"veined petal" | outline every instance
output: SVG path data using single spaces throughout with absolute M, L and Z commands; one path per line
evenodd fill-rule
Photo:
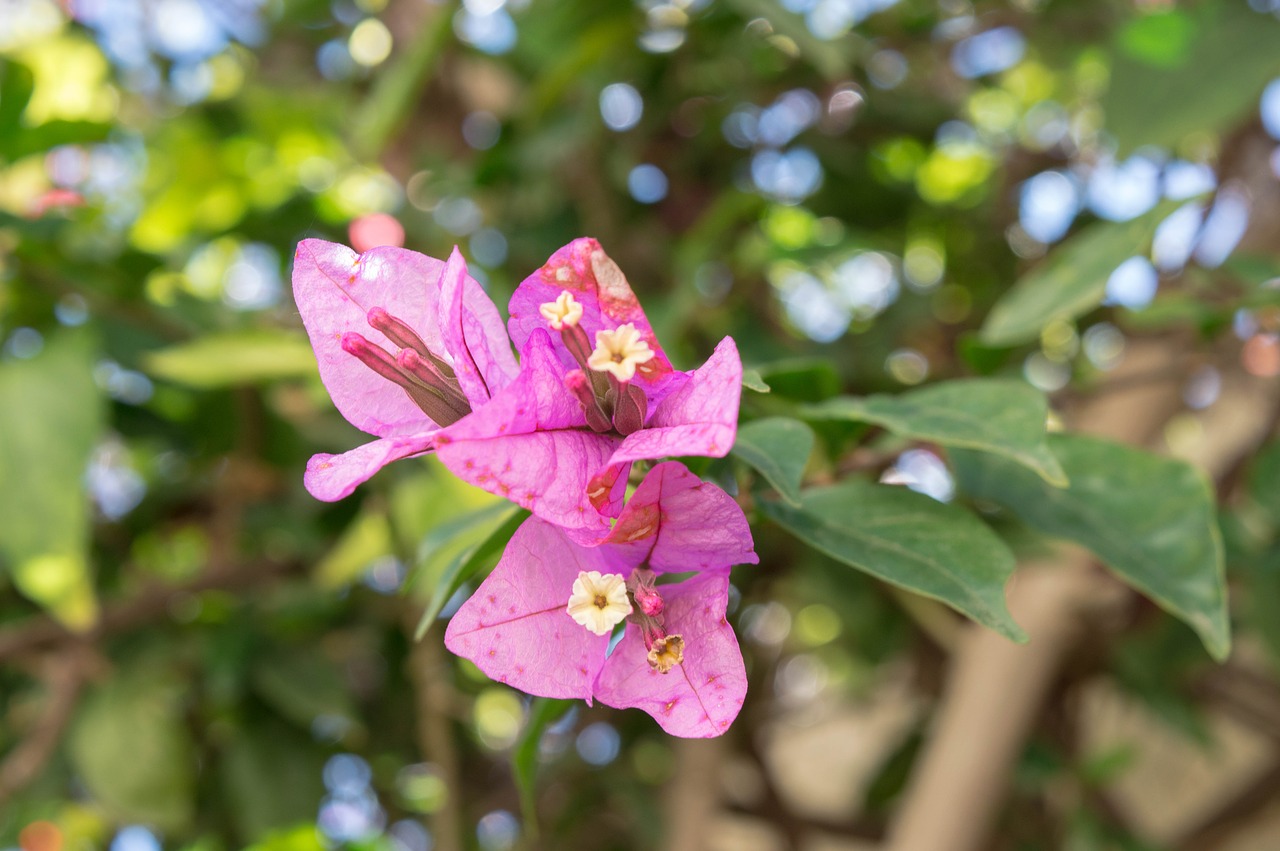
M 715 485 L 703 481 L 678 462 L 670 461 L 653 466 L 631 497 L 602 546 L 613 551 L 612 560 L 632 567 L 644 562 L 657 573 L 725 569 L 737 564 L 756 564 L 760 560 L 754 551 L 751 532 L 743 512 L 735 500 Z
M 321 377 L 340 413 L 358 429 L 384 438 L 420 432 L 428 420 L 420 408 L 395 384 L 372 375 L 366 366 L 340 347 L 343 333 L 354 331 L 394 353 L 395 346 L 367 323 L 368 309 L 380 306 L 412 327 L 428 346 L 443 350 L 437 319 L 439 295 L 437 283 L 444 268 L 442 261 L 408 250 L 389 247 L 377 248 L 360 255 L 343 245 L 310 238 L 299 243 L 294 259 L 293 284 L 295 299 L 315 352 Z
M 651 715 L 666 732 L 680 737 L 705 738 L 721 735 L 735 719 L 744 702 L 747 686 L 745 667 L 736 637 L 725 619 L 729 581 L 727 570 L 702 573 L 681 583 L 660 586 L 666 603 L 664 630 L 670 635 L 679 635 L 684 639 L 683 662 L 662 675 L 647 662 L 647 650 L 638 627 L 628 623 L 625 635 L 603 667 L 593 689 L 596 699 L 614 708 L 639 708 Z
M 475 663 L 489 677 L 535 695 L 557 698 L 581 698 L 591 702 L 593 684 L 604 662 L 610 635 L 596 635 L 575 622 L 566 611 L 566 603 L 579 572 L 615 573 L 600 550 L 573 546 L 561 529 L 532 517 L 517 529 L 497 566 L 451 620 L 444 636 L 447 649 Z
M 742 368 L 736 345 L 732 338 L 726 337 L 718 345 L 710 358 L 699 368 L 691 373 L 653 410 L 646 427 L 626 437 L 616 452 L 610 457 L 608 467 L 598 473 L 592 480 L 606 478 L 617 466 L 638 460 L 687 455 L 722 457 L 730 451 L 736 438 L 737 420 L 740 401 Z
M 572 531 L 577 540 L 597 540 L 608 532 L 609 521 L 598 513 L 588 496 L 587 485 L 592 473 L 602 468 L 621 441 L 616 436 L 602 435 L 588 430 L 580 403 L 564 385 L 564 368 L 556 357 L 545 329 L 532 334 L 524 351 L 521 373 L 488 403 L 440 433 L 436 446 L 441 461 L 461 478 L 533 511 L 536 515 Z M 622 481 L 607 490 L 620 501 L 626 483 Z
M 440 287 L 440 325 L 445 351 L 451 356 L 458 380 L 473 408 L 487 402 L 495 392 L 506 386 L 519 371 L 497 308 L 477 282 L 468 276 L 465 262 L 456 246 L 442 272 Z
M 308 463 L 304 479 L 305 487 L 312 496 L 323 501 L 337 501 L 351 494 L 357 487 L 390 462 L 426 452 L 433 448 L 436 433 L 435 430 L 421 434 L 375 440 L 339 455 L 315 454 Z
M 543 267 L 524 280 L 514 293 L 508 307 L 510 318 L 507 326 L 513 342 L 520 351 L 535 330 L 548 328 L 548 322 L 539 309 L 544 304 L 554 302 L 567 290 L 582 307 L 582 315 L 577 323 L 594 342 L 596 331 L 613 329 L 630 322 L 656 355 L 638 368 L 634 379 L 653 394 L 662 395 L 665 386 L 675 374 L 624 274 L 593 238 L 579 238 L 555 252 Z M 565 368 L 573 368 L 578 364 L 558 340 L 556 350 Z

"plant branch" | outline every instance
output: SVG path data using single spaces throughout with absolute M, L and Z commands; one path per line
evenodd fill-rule
M 62 652 L 41 661 L 39 678 L 45 686 L 46 696 L 39 715 L 27 736 L 13 748 L 0 763 L 0 804 L 4 803 L 24 787 L 36 779 L 55 751 L 63 731 L 69 723 L 90 667 L 87 647 L 73 645 Z

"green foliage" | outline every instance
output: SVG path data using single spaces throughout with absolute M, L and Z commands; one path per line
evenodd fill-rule
M 91 378 L 91 343 L 81 335 L 62 334 L 48 343 L 43 353 L 29 361 L 0 362 L 0 480 L 11 484 L 0 491 L 0 569 L 7 568 L 16 584 L 28 596 L 49 608 L 70 625 L 81 628 L 90 625 L 96 612 L 88 549 L 90 526 L 89 506 L 80 484 L 104 423 L 101 397 Z
M 720 748 L 736 810 L 757 810 L 797 848 L 818 841 L 781 781 L 774 749 L 798 728 L 818 739 L 828 716 L 886 706 L 915 715 L 848 799 L 845 821 L 878 843 L 912 782 L 950 659 L 950 607 L 1013 640 L 1024 636 L 1003 603 L 1016 552 L 1053 553 L 1050 537 L 1079 542 L 1160 607 L 1135 598 L 1127 620 L 1092 631 L 1054 685 L 1064 695 L 1100 681 L 1207 746 L 1244 673 L 1263 684 L 1240 717 L 1268 719 L 1280 657 L 1280 450 L 1195 428 L 1218 411 L 1182 410 L 1154 451 L 1227 440 L 1238 468 L 1219 477 L 1220 505 L 1195 470 L 1152 453 L 1071 435 L 1046 436 L 1046 421 L 1088 431 L 1082 398 L 1150 390 L 1142 372 L 1111 380 L 1124 341 L 1163 349 L 1170 386 L 1222 377 L 1222 406 L 1250 372 L 1260 400 L 1272 380 L 1280 268 L 1266 205 L 1273 140 L 1258 120 L 1258 95 L 1280 71 L 1280 21 L 1243 0 L 1169 4 L 1103 2 L 889 5 L 855 21 L 770 0 L 659 4 L 548 0 L 500 4 L 517 31 L 508 51 L 471 44 L 474 3 L 262 3 L 262 41 L 246 44 L 251 12 L 208 55 L 175 61 L 156 45 L 163 21 L 139 21 L 131 63 L 67 3 L 20 3 L 0 28 L 0 711 L 0 847 L 38 847 L 17 834 L 37 820 L 57 825 L 62 849 L 106 848 L 124 825 L 149 825 L 167 849 L 278 851 L 401 848 L 389 831 L 425 825 L 439 848 L 470 848 L 482 816 L 517 812 L 529 848 L 669 847 L 670 795 L 707 753 L 663 737 L 643 713 L 518 696 L 441 647 L 441 612 L 486 575 L 528 513 L 460 482 L 430 458 L 396 462 L 336 505 L 311 500 L 301 482 L 310 455 L 347 451 L 363 439 L 328 400 L 288 288 L 290 257 L 305 236 L 351 242 L 369 213 L 394 216 L 409 248 L 443 258 L 456 243 L 497 304 L 556 248 L 578 235 L 596 236 L 625 271 L 674 364 L 693 368 L 728 334 L 745 360 L 740 431 L 731 458 L 688 462 L 742 502 L 762 564 L 734 569 L 728 621 L 740 639 L 751 684 L 744 710 Z M 1087 753 L 1089 716 L 1072 702 L 1040 717 L 1005 817 L 1007 847 L 1147 847 L 1109 787 L 1143 763 L 1139 742 Z M 1104 305 L 1107 278 L 1126 259 L 1147 254 L 1187 160 L 1213 173 L 1215 186 L 1249 186 L 1250 234 L 1224 263 L 1161 270 L 1158 297 L 1137 311 Z M 365 759 L 370 778 L 354 797 L 382 808 L 369 830 L 341 841 L 316 828 L 321 808 L 345 795 L 325 785 L 327 760 L 341 753 Z M 1161 169 L 1147 214 L 1116 222 L 1098 201 L 1097 167 L 1139 150 Z M 1069 176 L 1068 237 L 1040 246 L 1025 226 L 1027 180 L 1050 170 Z M 1001 25 L 1026 41 L 1011 67 L 963 77 L 965 39 Z M 877 480 L 904 469 L 905 448 L 958 478 L 959 498 L 946 504 Z M 627 130 L 605 125 L 600 95 L 616 82 L 634 86 L 643 108 Z M 573 745 L 583 727 L 617 733 L 618 756 L 599 767 Z M 1270 651 L 1270 672 L 1247 653 L 1214 667 L 1229 649 L 1224 548 L 1240 645 Z M 657 165 L 669 184 L 660 202 L 638 201 L 628 182 L 639 164 Z M 385 61 L 360 55 L 358 30 L 388 40 Z M 788 195 L 814 165 L 812 191 Z
M 1109 131 L 1116 137 L 1122 153 L 1127 153 L 1144 144 L 1176 148 L 1188 135 L 1221 133 L 1250 113 L 1265 82 L 1280 73 L 1280 21 L 1253 13 L 1245 3 L 1205 4 L 1190 11 L 1172 11 L 1138 19 L 1122 32 L 1119 43 L 1122 53 L 1114 59 L 1111 82 L 1102 103 Z
M 1047 405 L 1044 395 L 1025 383 L 1000 379 L 969 379 L 945 382 L 894 396 L 877 395 L 864 398 L 842 397 L 803 409 L 804 415 L 814 419 L 850 420 L 872 423 L 903 437 L 933 442 L 943 446 L 975 449 L 1005 456 L 1033 470 L 1051 485 L 1066 486 L 1067 479 L 1056 459 L 1045 444 Z
M 434 530 L 424 541 L 421 550 L 424 559 L 435 557 L 441 548 L 448 546 L 456 550 L 438 571 L 427 602 L 414 634 L 415 640 L 422 640 L 427 631 L 459 588 L 483 569 L 493 566 L 514 531 L 530 516 L 527 510 L 505 503 L 498 503 L 463 516 Z M 474 543 L 464 543 L 478 535 L 483 536 Z
M 204 336 L 195 341 L 155 351 L 149 354 L 145 361 L 148 370 L 157 377 L 199 389 L 208 389 L 317 374 L 314 356 L 304 336 L 295 332 L 255 330 L 244 332 Z
M 96 688 L 83 704 L 68 741 L 70 759 L 96 801 L 121 819 L 155 824 L 165 830 L 181 830 L 194 815 L 194 791 L 196 780 L 196 751 L 183 718 L 183 687 L 172 673 L 137 664 Z
M 1108 277 L 1126 259 L 1146 252 L 1157 225 L 1171 211 L 1169 206 L 1164 205 L 1128 223 L 1097 222 L 1071 238 L 1025 275 L 993 306 L 981 328 L 981 341 L 991 346 L 1014 346 L 1036 339 L 1047 325 L 1058 320 L 1073 320 L 1098 307 L 1104 299 Z
M 755 468 L 786 502 L 793 506 L 799 506 L 799 489 L 814 443 L 813 431 L 801 421 L 783 417 L 771 417 L 743 424 L 739 429 L 732 454 Z
M 313 748 L 307 736 L 275 720 L 264 720 L 241 729 L 225 745 L 219 756 L 219 776 L 229 803 L 229 812 L 243 843 L 266 836 L 274 830 L 313 820 L 316 801 L 323 796 L 322 774 L 324 757 Z M 308 845 L 304 836 L 290 842 L 279 841 L 281 845 L 315 847 L 313 838 Z M 309 826 L 310 837 L 315 837 L 314 826 Z
M 1188 464 L 1105 441 L 1076 435 L 1056 435 L 1049 442 L 1072 484 L 1060 490 L 1002 458 L 974 453 L 955 453 L 956 471 L 962 487 L 974 496 L 999 502 L 1032 527 L 1052 536 L 1070 539 L 1090 549 L 1119 576 L 1195 629 L 1213 658 L 1224 659 L 1230 650 L 1222 544 L 1214 513 L 1213 494 L 1202 474 Z
M 782 503 L 762 502 L 762 511 L 802 541 L 839 561 L 907 590 L 935 598 L 1013 640 L 1025 641 L 1025 634 L 1009 615 L 1004 600 L 1004 585 L 1014 570 L 1014 557 L 996 535 L 968 512 L 901 488 L 852 480 L 837 486 L 807 490 L 798 509 Z

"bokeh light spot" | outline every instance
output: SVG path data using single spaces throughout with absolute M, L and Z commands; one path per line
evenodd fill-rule
M 649 204 L 656 203 L 666 197 L 668 190 L 668 180 L 664 172 L 655 165 L 646 163 L 635 166 L 629 173 L 627 180 L 628 189 L 633 198 L 640 203 Z
M 357 64 L 367 67 L 374 67 L 385 61 L 390 55 L 393 45 L 393 37 L 386 25 L 376 18 L 367 18 L 359 23 L 352 31 L 348 40 L 348 49 L 351 57 Z
M 621 744 L 620 736 L 613 726 L 604 722 L 596 722 L 585 727 L 576 738 L 575 747 L 580 757 L 589 764 L 598 767 L 607 765 L 617 758 Z
M 353 220 L 349 226 L 349 237 L 351 246 L 358 252 L 363 252 L 375 247 L 384 246 L 403 247 L 405 240 L 405 231 L 400 222 L 394 217 L 385 213 L 373 213 Z
M 602 119 L 607 127 L 618 132 L 629 130 L 638 124 L 643 114 L 643 99 L 636 88 L 626 83 L 614 83 L 604 87 L 599 97 L 599 107 Z
M 1117 305 L 1133 309 L 1139 309 L 1147 306 L 1154 299 L 1158 286 L 1158 275 L 1156 269 L 1145 257 L 1135 256 L 1126 260 L 1115 269 L 1107 280 L 1104 304 Z

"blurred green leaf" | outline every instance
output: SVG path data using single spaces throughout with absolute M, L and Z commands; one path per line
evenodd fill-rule
M 92 355 L 87 338 L 65 334 L 50 337 L 41 353 L 30 360 L 10 359 L 0 363 L 0 480 L 11 485 L 0 491 L 0 568 L 8 565 L 19 588 L 70 626 L 85 629 L 97 616 L 87 550 L 90 527 L 89 503 L 82 484 L 88 463 L 102 428 L 104 412 L 101 395 L 92 378 Z
M 1222 543 L 1216 522 L 1213 492 L 1202 474 L 1189 464 L 1095 438 L 1072 435 L 1052 435 L 1049 444 L 1072 483 L 1065 489 L 1051 487 L 1032 473 L 1000 456 L 957 451 L 953 456 L 959 481 L 965 492 L 1003 504 L 1036 530 L 1085 545 L 1126 581 L 1194 628 L 1215 660 L 1225 658 L 1230 648 Z
M 267 836 L 247 847 L 244 851 L 327 851 L 328 847 L 312 820 L 295 827 L 278 831 Z
M 193 817 L 197 757 L 182 716 L 184 689 L 176 682 L 141 665 L 118 674 L 93 691 L 83 703 L 69 736 L 69 754 L 72 763 L 94 800 L 120 821 L 150 823 L 166 831 L 180 831 Z
M 264 835 L 270 830 L 313 819 L 324 794 L 322 775 L 325 760 L 324 755 L 313 747 L 310 737 L 294 730 L 280 722 L 267 719 L 239 728 L 224 747 L 219 764 L 221 781 L 231 807 L 230 811 L 243 841 L 251 840 Z M 311 834 L 317 833 L 312 825 Z
M 429 11 L 423 13 L 424 23 L 415 38 L 376 79 L 369 95 L 356 112 L 351 124 L 352 146 L 358 157 L 369 160 L 377 159 L 394 133 L 404 124 L 421 102 L 422 94 L 451 41 L 456 4 L 451 3 L 434 4 Z
M 767 394 L 771 392 L 771 388 L 764 381 L 759 371 L 754 369 L 744 369 L 742 377 L 742 384 L 744 388 L 749 389 L 755 392 Z
M 254 662 L 251 673 L 253 686 L 263 699 L 285 717 L 309 731 L 318 717 L 331 716 L 355 725 L 359 718 L 352 699 L 337 667 L 314 647 L 275 647 L 266 652 Z
M 864 43 L 863 39 L 855 33 L 847 33 L 844 38 L 828 40 L 819 38 L 812 33 L 802 17 L 781 8 L 767 0 L 731 0 L 730 4 L 745 20 L 762 19 L 768 21 L 771 26 L 794 43 L 801 57 L 830 82 L 835 82 L 849 78 L 855 53 L 851 48 L 860 48 Z
M 1184 62 L 1198 31 L 1198 24 L 1189 13 L 1176 9 L 1165 9 L 1141 15 L 1133 20 L 1118 32 L 1117 44 L 1124 55 L 1149 65 L 1164 69 L 1175 68 Z
M 1247 3 L 1202 3 L 1190 11 L 1199 34 L 1177 63 L 1171 53 L 1162 62 L 1152 63 L 1152 50 L 1165 48 L 1152 41 L 1156 33 L 1148 33 L 1141 42 L 1148 46 L 1139 58 L 1116 55 L 1111 68 L 1110 85 L 1102 101 L 1107 130 L 1117 139 L 1121 156 L 1145 144 L 1175 149 L 1190 134 L 1212 135 L 1224 131 L 1256 109 L 1257 100 L 1265 83 L 1280 73 L 1280 22 L 1269 14 L 1252 10 Z M 1135 37 L 1121 38 L 1121 50 L 1131 56 Z M 1162 22 L 1130 25 L 1169 28 L 1181 26 L 1166 19 Z
M 536 776 L 539 760 L 539 750 L 543 734 L 549 726 L 562 717 L 573 705 L 575 701 L 539 697 L 535 697 L 530 707 L 527 721 L 512 751 L 512 771 L 520 797 L 526 839 L 535 842 L 539 834 L 536 801 Z
M 1035 340 L 1046 325 L 1056 320 L 1072 320 L 1099 306 L 1105 296 L 1107 281 L 1113 271 L 1129 257 L 1146 253 L 1157 225 L 1170 210 L 1169 204 L 1162 204 L 1146 214 L 1126 223 L 1099 222 L 1089 226 L 1050 252 L 1047 258 L 1020 279 L 992 308 L 981 329 L 981 342 L 993 346 L 1013 346 Z
M 758 372 L 762 379 L 767 382 L 773 395 L 805 401 L 816 402 L 834 395 L 840 391 L 840 377 L 830 360 L 814 358 L 802 358 L 782 361 L 760 366 Z
M 810 418 L 848 420 L 873 423 L 903 437 L 934 442 L 943 446 L 975 449 L 1006 456 L 1031 469 L 1051 484 L 1064 487 L 1068 480 L 1046 444 L 1047 403 L 1043 394 L 1023 381 L 995 379 L 963 379 L 943 382 L 893 396 L 841 397 L 802 409 L 802 415 Z
M 458 552 L 440 572 L 431 592 L 427 605 L 415 631 L 415 640 L 421 640 L 449 600 L 465 582 L 497 557 L 516 530 L 529 516 L 529 511 L 507 503 L 502 503 L 480 510 L 460 519 L 467 521 L 454 526 L 458 534 L 476 529 L 490 530 L 483 540 Z
M 279 330 L 257 330 L 205 336 L 193 341 L 150 353 L 144 360 L 145 368 L 154 376 L 199 389 L 209 389 L 315 375 L 318 371 L 314 354 L 305 336 L 299 332 Z
M 1280 524 L 1280 442 L 1272 442 L 1255 457 L 1249 471 L 1248 482 L 1249 492 L 1255 502 L 1267 511 L 1273 523 Z
M 25 65 L 9 60 L 0 60 L 0 141 L 15 138 L 22 130 L 21 119 L 34 91 L 34 80 L 31 70 Z
M 790 505 L 799 506 L 799 492 L 802 480 L 815 440 L 813 431 L 805 423 L 786 417 L 770 417 L 749 422 L 739 427 L 732 454 L 758 471 Z
M 382 507 L 366 504 L 359 515 L 349 524 L 335 545 L 315 567 L 314 574 L 317 582 L 324 587 L 335 588 L 357 582 L 373 561 L 394 552 L 391 526 Z
M 799 509 L 780 502 L 761 501 L 760 510 L 805 543 L 835 559 L 905 589 L 941 601 L 1010 639 L 1023 642 L 1025 635 L 1009 614 L 1004 601 L 1004 586 L 1015 566 L 1014 557 L 1002 541 L 983 523 L 967 511 L 903 488 L 851 480 L 836 486 L 805 491 Z

